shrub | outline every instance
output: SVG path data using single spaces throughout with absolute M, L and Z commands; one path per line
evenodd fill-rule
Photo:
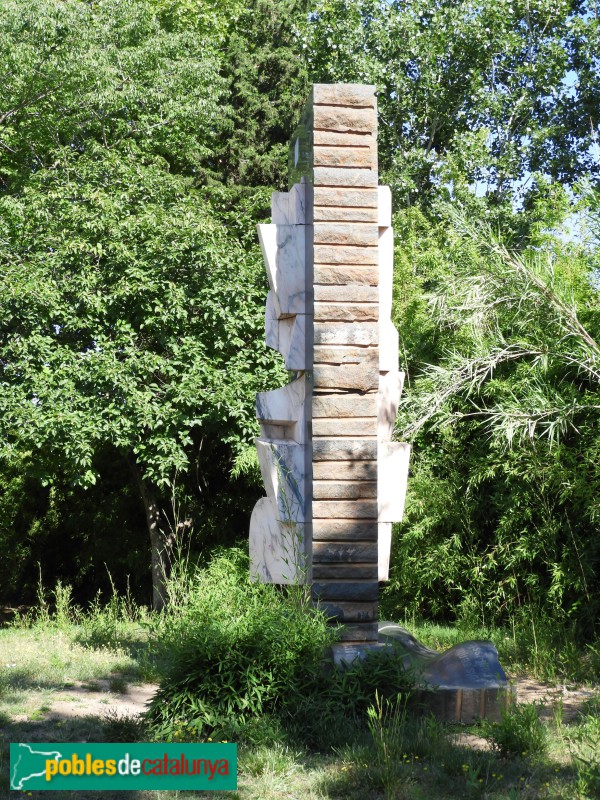
M 184 606 L 166 613 L 152 635 L 159 659 L 168 664 L 148 714 L 153 734 L 163 739 L 182 738 L 205 738 L 214 732 L 238 738 L 252 736 L 252 730 L 265 730 L 264 720 L 272 720 L 267 729 L 281 731 L 281 725 L 313 744 L 323 741 L 323 736 L 342 735 L 344 724 L 359 719 L 373 699 L 376 687 L 382 693 L 397 692 L 407 684 L 407 677 L 399 660 L 388 654 L 377 654 L 340 671 L 327 664 L 326 654 L 337 635 L 322 612 L 310 608 L 303 587 L 280 588 L 272 585 L 250 582 L 247 555 L 230 549 L 226 554 L 215 557 L 209 566 L 192 577 Z
M 168 654 L 170 665 L 151 706 L 149 715 L 155 734 L 169 739 L 183 724 L 187 731 L 201 737 L 214 730 L 242 726 L 253 717 L 283 710 L 309 690 L 321 668 L 324 651 L 335 636 L 322 613 L 306 613 L 289 593 L 274 586 L 249 582 L 247 558 L 238 550 L 215 558 L 205 570 L 198 571 L 191 581 L 189 596 L 185 608 L 166 617 L 160 629 L 155 632 L 159 655 Z
M 502 714 L 502 718 L 500 723 L 483 722 L 483 735 L 490 741 L 493 748 L 506 758 L 525 756 L 542 756 L 548 748 L 547 731 L 538 714 L 539 709 L 535 703 L 516 705 Z

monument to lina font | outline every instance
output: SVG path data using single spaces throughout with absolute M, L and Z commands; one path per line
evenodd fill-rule
M 272 223 L 258 227 L 270 288 L 266 302 L 265 331 L 267 345 L 279 351 L 294 378 L 284 387 L 257 395 L 257 411 L 261 432 L 256 444 L 267 497 L 259 500 L 252 515 L 250 529 L 251 572 L 255 579 L 275 583 L 310 582 L 314 598 L 346 627 L 336 656 L 346 659 L 378 642 L 378 582 L 388 578 L 392 523 L 402 518 L 409 459 L 409 445 L 391 441 L 403 380 L 398 364 L 398 334 L 392 323 L 393 231 L 391 227 L 391 195 L 388 187 L 378 185 L 376 99 L 374 86 L 338 84 L 314 86 L 290 145 L 289 191 L 272 196 Z

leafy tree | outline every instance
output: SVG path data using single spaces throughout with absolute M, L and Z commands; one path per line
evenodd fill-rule
M 312 76 L 321 81 L 353 81 L 374 83 L 378 89 L 380 161 L 385 181 L 394 185 L 400 205 L 421 204 L 443 184 L 457 188 L 476 182 L 492 202 L 500 203 L 517 192 L 526 195 L 535 186 L 538 173 L 568 184 L 590 172 L 598 179 L 599 166 L 590 147 L 597 129 L 600 94 L 598 53 L 600 29 L 595 3 L 504 0 L 495 3 L 418 0 L 385 2 L 381 0 L 317 0 L 304 37 Z
M 575 623 L 580 633 L 592 634 L 598 617 L 597 597 L 599 508 L 594 487 L 598 482 L 598 382 L 600 378 L 600 304 L 595 276 L 598 266 L 598 253 L 543 231 L 524 252 L 509 251 L 489 228 L 447 207 L 447 223 L 440 226 L 437 245 L 432 235 L 416 258 L 437 263 L 435 274 L 430 268 L 427 305 L 433 325 L 420 328 L 429 346 L 429 366 L 419 373 L 407 393 L 399 423 L 399 436 L 414 438 L 415 458 L 407 517 L 397 543 L 402 569 L 397 569 L 389 601 L 427 608 L 441 617 L 454 613 L 495 621 L 517 613 L 520 607 L 535 607 L 554 620 Z
M 253 399 L 256 391 L 277 381 L 279 368 L 262 343 L 264 272 L 257 250 L 236 239 L 218 219 L 218 197 L 194 187 L 209 175 L 220 123 L 219 102 L 224 86 L 215 54 L 192 33 L 164 30 L 149 3 L 38 1 L 28 4 L 7 2 L 0 23 L 0 52 L 8 69 L 1 87 L 0 168 L 4 190 L 0 200 L 0 268 L 2 276 L 0 323 L 0 421 L 3 456 L 29 453 L 29 468 L 48 484 L 58 472 L 83 487 L 96 481 L 95 455 L 109 444 L 127 461 L 144 504 L 151 539 L 154 605 L 160 607 L 173 534 L 160 507 L 179 473 L 186 473 L 200 436 L 227 443 L 233 456 L 242 453 L 255 429 Z M 265 208 L 265 192 L 239 199 L 241 207 Z M 202 454 L 210 462 L 211 444 Z M 221 466 L 230 472 L 233 461 Z

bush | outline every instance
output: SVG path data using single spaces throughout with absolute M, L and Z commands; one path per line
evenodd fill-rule
M 493 748 L 506 758 L 523 757 L 527 756 L 534 757 L 543 755 L 546 751 L 548 746 L 547 731 L 539 716 L 539 707 L 535 703 L 516 705 L 502 714 L 502 719 L 500 723 L 483 722 L 483 734 L 490 742 Z
M 254 717 L 283 710 L 308 691 L 321 667 L 324 651 L 334 638 L 334 633 L 321 613 L 307 613 L 291 594 L 274 586 L 249 582 L 247 558 L 239 550 L 217 556 L 205 570 L 198 571 L 192 579 L 186 606 L 165 617 L 156 637 L 159 655 L 168 655 L 170 664 L 149 712 L 154 734 L 170 739 L 183 725 L 186 732 L 201 737 L 214 730 L 242 726 Z
M 359 719 L 373 699 L 376 690 L 396 693 L 407 685 L 407 675 L 398 659 L 386 654 L 376 654 L 349 668 L 339 670 L 327 665 L 327 650 L 337 637 L 336 629 L 331 627 L 323 613 L 311 608 L 304 587 L 280 588 L 272 585 L 249 582 L 248 558 L 239 551 L 231 550 L 214 558 L 210 565 L 192 577 L 184 606 L 164 614 L 153 636 L 159 662 L 167 663 L 158 693 L 154 697 L 148 714 L 153 734 L 162 739 L 205 738 L 217 731 L 226 737 L 249 738 L 258 730 L 281 731 L 281 725 L 311 744 L 320 744 L 324 736 L 343 735 L 343 728 Z

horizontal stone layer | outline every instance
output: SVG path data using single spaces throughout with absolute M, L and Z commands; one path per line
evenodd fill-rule
M 355 499 L 357 500 L 313 500 L 312 505 L 312 516 L 313 520 L 321 518 L 330 519 L 377 519 L 377 500 Z
M 313 172 L 314 187 L 356 187 L 375 188 L 378 184 L 378 173 L 375 169 L 357 168 L 327 167 L 314 167 Z
M 377 323 L 373 322 L 354 323 L 350 322 L 314 322 L 314 344 L 361 345 L 369 346 L 370 345 L 377 346 L 379 339 L 379 327 Z
M 313 441 L 313 462 L 322 461 L 347 461 L 345 460 L 371 461 L 376 462 L 377 456 L 377 440 L 347 440 L 341 441 L 333 439 L 319 439 Z
M 315 130 L 313 133 L 313 147 L 322 146 L 363 147 L 371 147 L 376 145 L 376 137 L 370 132 L 355 133 L 326 130 Z
M 347 284 L 358 284 L 363 285 L 378 286 L 379 276 L 379 271 L 378 267 L 370 265 L 365 266 L 353 265 L 314 265 L 314 285 L 330 285 L 341 286 Z
M 344 132 L 375 133 L 377 129 L 377 117 L 375 108 L 356 108 L 342 107 L 338 105 L 331 106 L 327 105 L 314 105 L 313 110 L 313 128 L 317 129 Z
M 369 246 L 333 245 L 314 244 L 314 264 L 378 265 L 378 248 Z
M 352 167 L 377 169 L 377 152 L 376 147 L 372 146 L 361 147 L 327 146 L 315 146 L 313 152 L 314 166 L 325 167 Z
M 313 435 L 319 437 L 372 436 L 377 434 L 372 432 L 377 430 L 377 423 L 372 416 L 364 418 L 358 417 L 351 418 L 345 417 L 337 417 L 335 418 L 317 418 L 312 420 Z M 354 496 L 349 494 L 341 494 L 338 496 Z
M 344 628 L 340 635 L 339 642 L 361 642 L 378 641 L 378 627 L 377 623 L 358 623 L 344 626 Z
M 378 540 L 378 523 L 374 521 L 318 519 L 314 520 L 312 529 L 313 541 L 352 541 L 365 542 Z
M 316 480 L 337 480 L 341 481 L 352 480 L 377 480 L 377 465 L 376 461 L 346 460 L 318 461 L 313 463 L 313 478 Z
M 362 364 L 338 365 L 331 365 L 313 364 L 313 384 L 315 389 L 331 390 L 336 389 L 355 390 L 364 392 L 377 390 L 379 383 L 379 372 L 378 363 L 373 361 Z M 372 435 L 377 436 L 377 419 L 373 418 L 374 423 Z
M 340 622 L 369 622 L 376 621 L 378 608 L 377 603 L 327 602 L 319 604 L 319 609 L 323 611 L 328 617 L 334 617 Z
M 378 208 L 378 190 L 375 188 L 343 188 L 321 187 L 314 185 L 313 202 L 314 206 L 345 206 L 368 208 Z
M 355 303 L 342 301 L 338 303 L 315 301 L 314 306 L 314 318 L 315 322 L 342 322 L 346 323 L 363 322 L 374 322 L 378 320 L 379 304 L 365 302 Z
M 376 104 L 375 89 L 374 85 L 343 83 L 345 84 L 313 84 L 313 104 L 332 105 L 355 107 L 366 107 L 375 108 Z
M 360 602 L 377 601 L 378 597 L 378 585 L 376 581 L 317 581 L 313 582 L 312 588 L 313 598 L 316 600 L 321 600 L 325 601 L 330 600 L 352 602 Z
M 377 209 L 373 208 L 334 206 L 316 206 L 313 210 L 314 222 L 338 221 L 359 222 L 369 222 L 377 224 L 379 221 L 379 214 Z
M 313 545 L 313 564 L 319 562 L 337 562 L 376 563 L 378 559 L 377 543 L 336 542 L 332 541 L 326 542 L 315 542 Z
M 374 347 L 360 346 L 340 346 L 316 345 L 314 348 L 314 364 L 329 364 L 333 365 L 350 364 L 356 364 L 368 362 L 379 363 L 378 348 Z
M 344 223 L 314 222 L 314 244 L 321 244 L 369 246 L 378 247 L 379 235 L 378 226 L 374 224 L 362 223 Z
M 334 499 L 363 499 L 370 498 L 372 499 L 377 497 L 377 483 L 369 481 L 337 481 L 333 480 L 327 481 L 322 481 L 318 480 L 313 482 L 313 500 Z
M 377 563 L 340 563 L 336 564 L 330 563 L 313 563 L 312 570 L 312 574 L 313 580 L 343 579 L 346 580 L 378 580 L 378 567 Z
M 372 417 L 377 414 L 377 394 L 357 395 L 359 394 L 334 394 L 330 395 L 317 395 L 313 396 L 312 405 L 312 415 L 313 419 L 320 417 Z

